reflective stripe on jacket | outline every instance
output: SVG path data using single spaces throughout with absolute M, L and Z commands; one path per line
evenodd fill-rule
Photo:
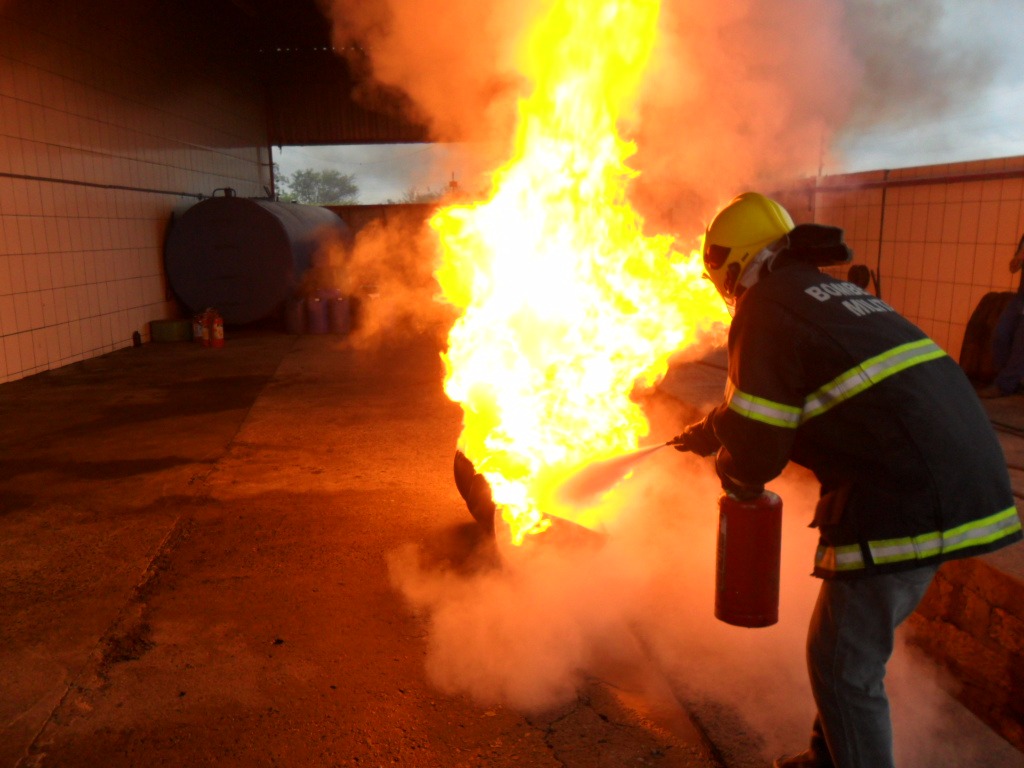
M 970 522 L 949 531 L 938 531 L 905 538 L 866 542 L 874 564 L 911 563 L 968 548 L 990 544 L 1004 539 L 1022 529 L 1016 508 L 1012 507 L 986 518 Z M 815 558 L 816 568 L 829 572 L 851 571 L 865 568 L 866 562 L 859 544 L 838 547 L 819 544 Z

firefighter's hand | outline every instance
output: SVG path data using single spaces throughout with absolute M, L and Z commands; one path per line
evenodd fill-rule
M 729 463 L 722 450 L 716 458 L 715 467 L 724 492 L 741 501 L 753 500 L 763 494 L 765 489 L 763 485 L 752 485 L 743 483 L 730 476 L 723 468 L 723 464 Z
M 692 452 L 703 457 L 709 456 L 717 451 L 721 445 L 710 424 L 710 417 L 687 427 L 683 432 L 668 443 L 681 452 Z

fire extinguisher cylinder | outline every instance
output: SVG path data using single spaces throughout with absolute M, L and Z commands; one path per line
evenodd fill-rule
M 719 500 L 719 523 L 717 553 L 715 611 L 716 618 L 731 625 L 753 628 L 770 626 L 778 622 L 780 578 L 782 503 L 779 495 L 766 491 L 754 499 L 742 500 L 724 493 Z

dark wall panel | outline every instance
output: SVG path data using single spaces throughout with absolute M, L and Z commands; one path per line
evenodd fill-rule
M 379 89 L 372 90 L 373 108 L 368 108 L 369 91 L 351 77 L 347 63 L 332 50 L 314 51 L 276 50 L 262 52 L 268 103 L 268 131 L 271 145 L 306 145 L 401 143 L 428 141 L 426 129 L 403 117 L 411 111 L 399 95 L 382 93 Z M 357 101 L 353 93 L 368 94 Z

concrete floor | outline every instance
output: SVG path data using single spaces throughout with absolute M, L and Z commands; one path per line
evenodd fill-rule
M 437 766 L 665 766 L 671 768 L 737 768 L 765 764 L 763 755 L 742 745 L 743 733 L 691 714 L 643 656 L 587 679 L 576 700 L 543 712 L 525 713 L 437 690 L 423 668 L 430 640 L 426 618 L 411 611 L 389 580 L 387 558 L 406 543 L 417 542 L 427 561 L 461 572 L 497 567 L 494 545 L 472 521 L 452 481 L 452 457 L 462 415 L 442 394 L 438 351 L 427 341 L 379 351 L 354 351 L 334 337 L 253 332 L 232 335 L 219 351 L 187 343 L 146 344 L 0 387 L 0 679 L 0 766 L 299 766 L 370 765 Z M 978 766 L 1023 766 L 1012 750 Z
M 234 336 L 218 351 L 187 343 L 146 344 L 3 386 L 0 392 L 0 677 L 0 766 L 313 766 L 358 765 L 448 766 L 612 766 L 652 764 L 685 768 L 717 765 L 710 750 L 681 712 L 665 711 L 656 729 L 638 707 L 623 705 L 629 691 L 593 681 L 566 707 L 531 716 L 436 691 L 425 679 L 425 622 L 412 614 L 388 580 L 386 556 L 406 542 L 420 542 L 428 558 L 457 567 L 485 567 L 494 547 L 470 518 L 452 480 L 452 458 L 462 415 L 441 393 L 438 351 L 424 344 L 369 354 L 343 349 L 336 338 L 258 334 Z

